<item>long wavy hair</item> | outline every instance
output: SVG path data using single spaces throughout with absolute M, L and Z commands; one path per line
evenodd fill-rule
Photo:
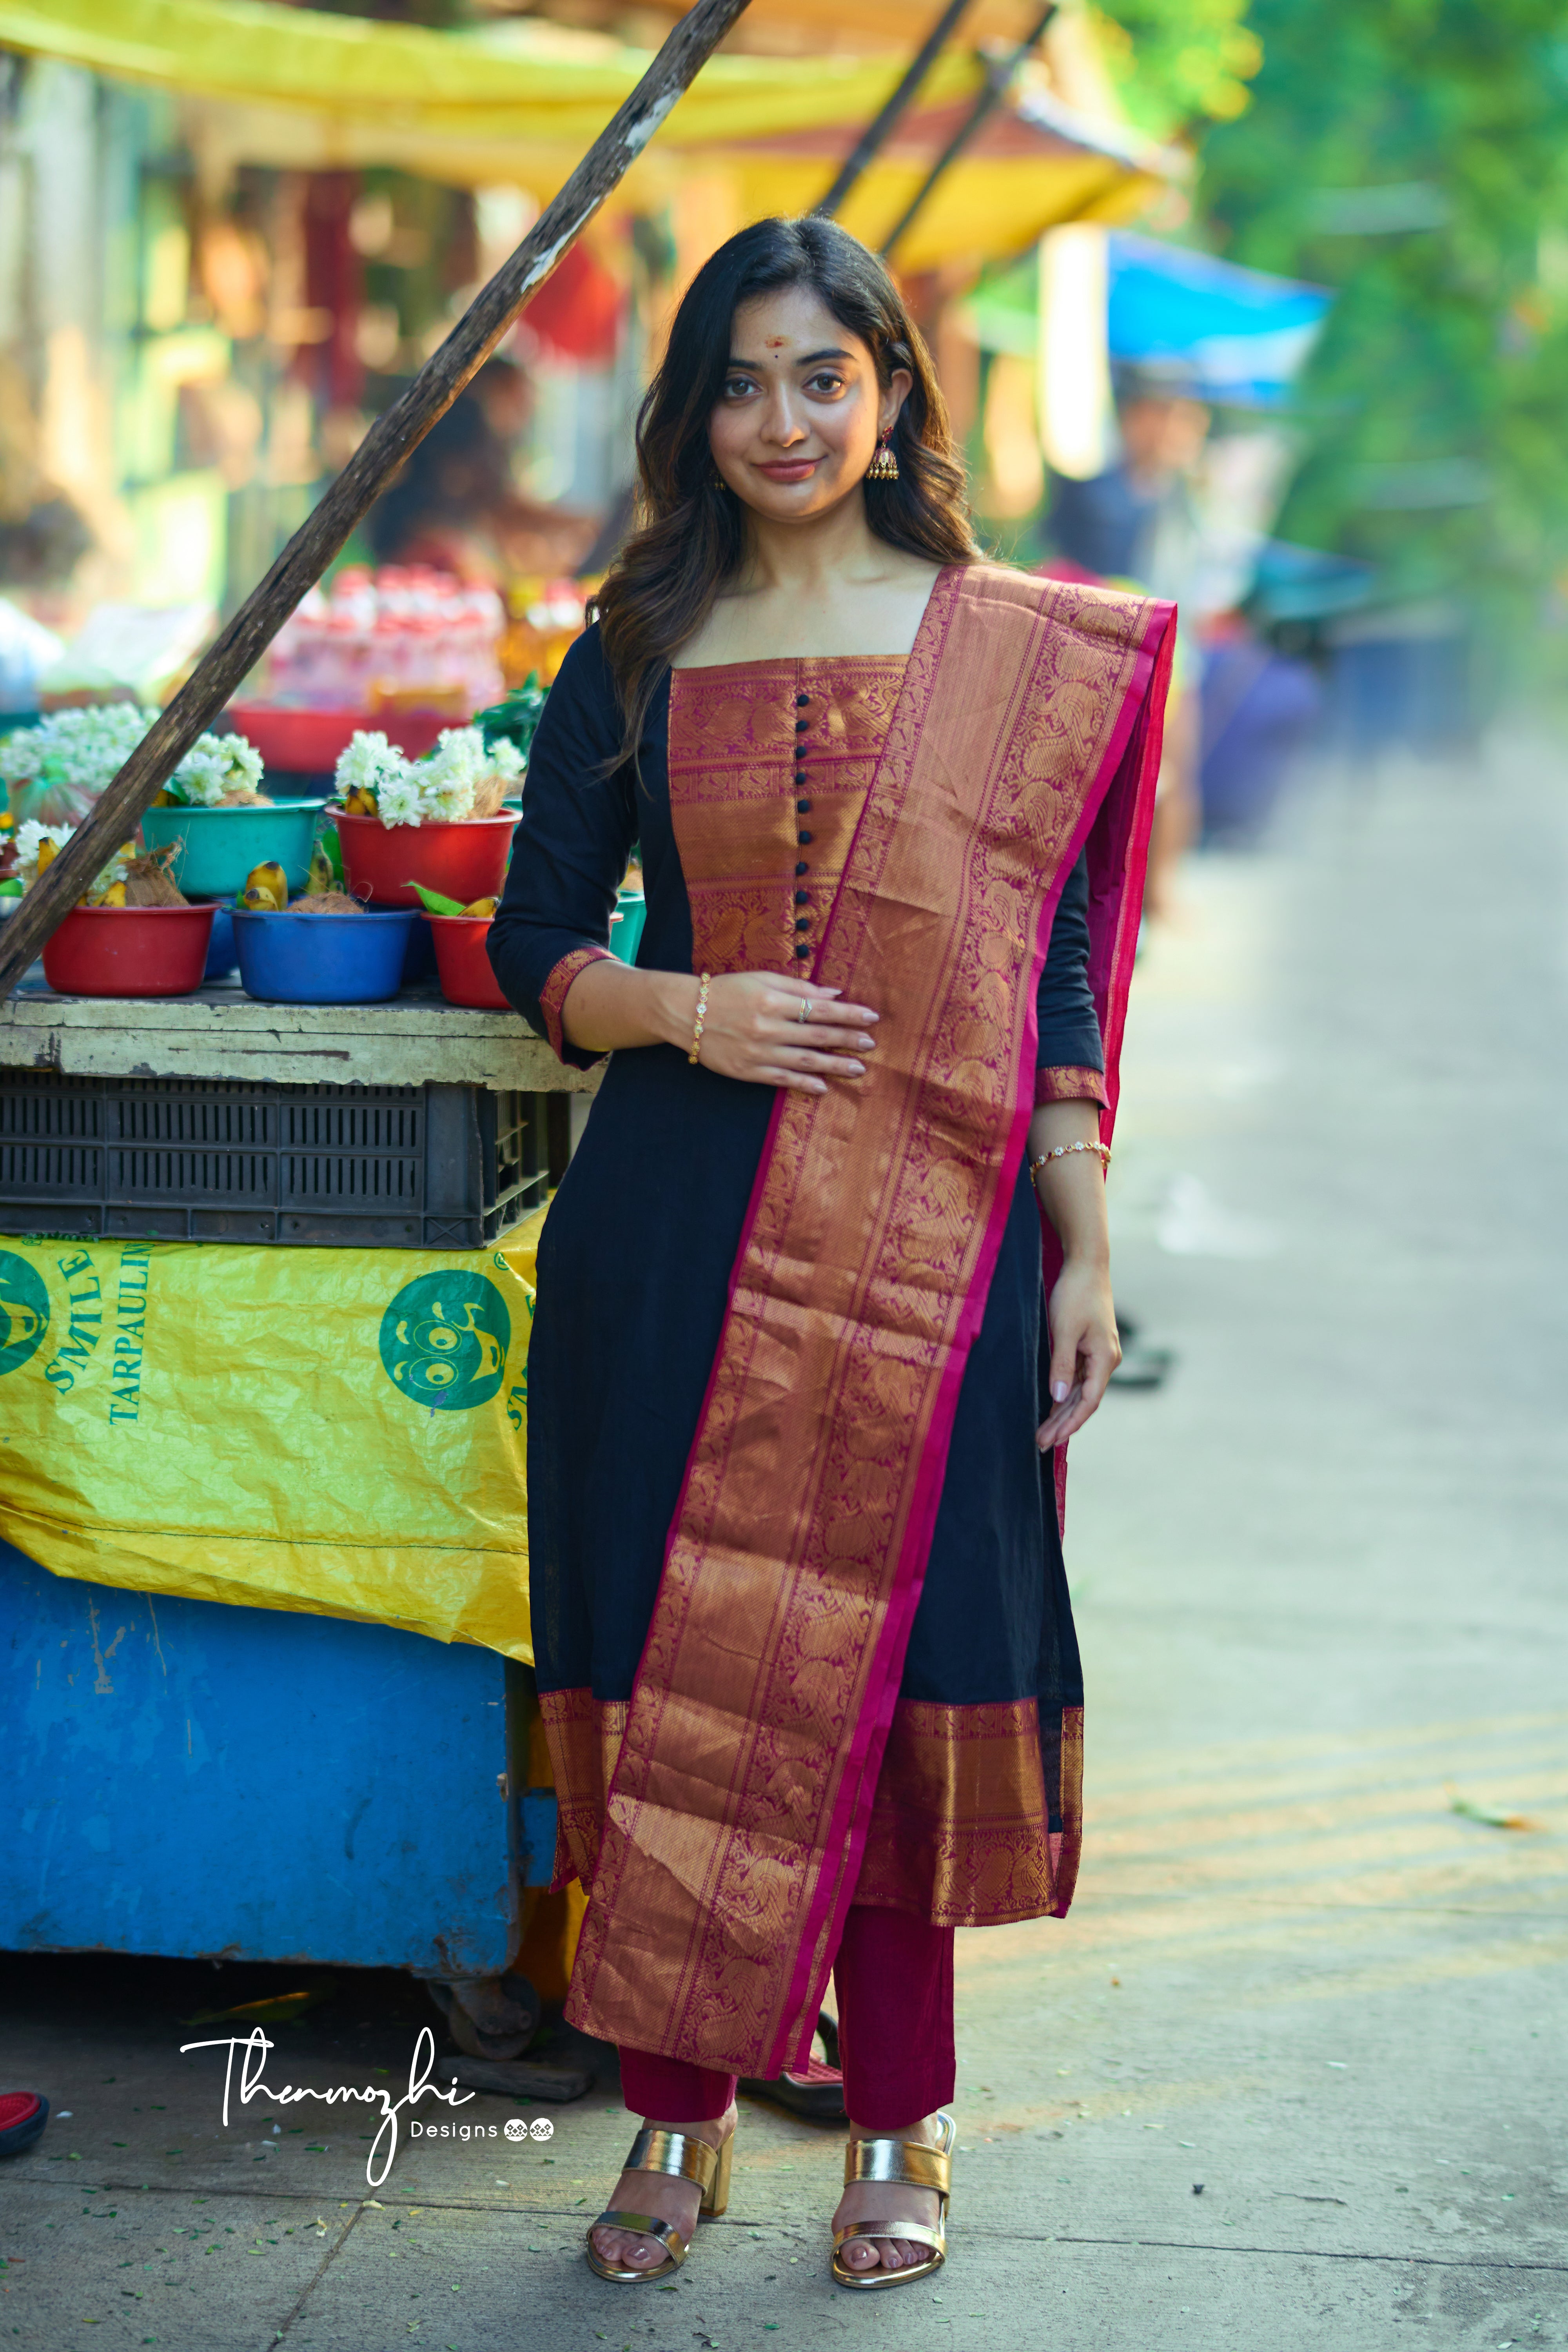
M 866 517 L 875 535 L 910 554 L 946 566 L 978 560 L 964 493 L 964 474 L 929 352 L 885 267 L 868 247 L 830 220 L 767 218 L 739 232 L 714 253 L 694 278 L 675 313 L 665 356 L 639 410 L 637 524 L 599 592 L 595 610 L 623 722 L 622 758 L 634 758 L 648 708 L 666 666 L 705 622 L 721 588 L 740 568 L 746 546 L 746 509 L 716 474 L 707 426 L 730 366 L 733 312 L 757 295 L 798 286 L 811 289 L 837 320 L 868 345 L 883 388 L 900 367 L 913 378 L 891 436 L 900 471 L 896 482 L 865 481 Z

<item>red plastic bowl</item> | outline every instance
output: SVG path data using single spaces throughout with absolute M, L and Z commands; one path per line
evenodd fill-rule
M 136 998 L 174 996 L 192 992 L 202 984 L 216 912 L 214 904 L 174 908 L 77 908 L 68 914 L 42 950 L 46 980 L 57 993 L 100 997 Z
M 500 896 L 512 835 L 519 821 L 516 812 L 494 817 L 388 827 L 378 817 L 333 814 L 342 854 L 346 890 L 357 898 L 379 908 L 421 906 L 414 883 L 466 905 L 479 898 Z
M 379 730 L 409 758 L 418 758 L 434 748 L 442 730 L 468 723 L 451 715 L 420 711 L 373 714 L 361 711 L 329 711 L 237 703 L 229 705 L 225 717 L 256 747 L 268 771 L 318 772 L 332 769 L 356 730 Z
M 431 917 L 430 923 L 442 995 L 455 1004 L 477 1009 L 510 1010 L 490 967 L 486 946 L 490 917 Z

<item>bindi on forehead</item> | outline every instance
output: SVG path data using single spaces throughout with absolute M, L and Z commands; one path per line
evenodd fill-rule
M 787 338 L 775 336 L 764 339 L 766 346 L 770 351 L 779 351 L 787 348 Z

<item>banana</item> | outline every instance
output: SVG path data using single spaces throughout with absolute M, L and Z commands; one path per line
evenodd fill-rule
M 345 813 L 359 815 L 374 815 L 379 814 L 378 802 L 374 792 L 364 787 L 354 787 L 342 804 Z
M 248 885 L 239 897 L 238 905 L 246 911 L 283 911 L 279 901 L 268 892 Z
M 306 891 L 308 895 L 320 896 L 335 890 L 337 887 L 337 877 L 322 846 L 318 843 L 312 849 L 309 866 Z
M 490 897 L 479 899 L 466 906 L 462 911 L 465 916 L 478 918 L 494 918 L 498 903 L 495 898 Z
M 127 902 L 126 887 L 123 882 L 116 882 L 108 887 L 100 899 L 95 902 L 103 906 L 123 908 Z
M 285 909 L 288 900 L 288 884 L 284 869 L 275 860 L 258 866 L 247 875 L 242 902 L 247 906 L 255 906 L 255 894 L 276 910 Z
M 57 855 L 57 845 L 52 841 L 46 838 L 39 843 L 37 859 L 37 873 L 41 876 Z

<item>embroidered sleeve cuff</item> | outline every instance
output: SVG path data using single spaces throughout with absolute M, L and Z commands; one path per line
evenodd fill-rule
M 1036 1076 L 1035 1103 L 1037 1108 L 1060 1101 L 1085 1100 L 1105 1106 L 1109 1099 L 1103 1073 L 1086 1066 L 1059 1066 L 1038 1067 Z
M 572 951 L 559 961 L 551 971 L 542 989 L 539 1003 L 549 1043 L 559 1059 L 577 1066 L 587 1066 L 601 1057 L 574 1047 L 564 1038 L 563 1018 L 565 998 L 574 982 L 593 961 L 609 959 L 609 950 L 592 944 Z

